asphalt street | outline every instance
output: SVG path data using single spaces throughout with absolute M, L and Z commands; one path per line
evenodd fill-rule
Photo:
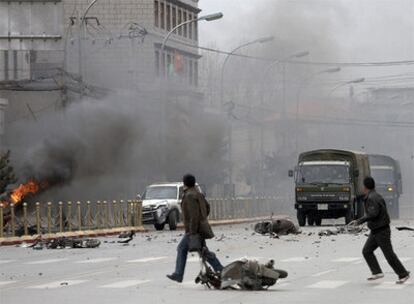
M 149 232 L 140 234 L 127 246 L 116 243 L 117 238 L 102 238 L 102 245 L 96 249 L 80 249 L 36 250 L 19 247 L 0 247 L 0 303 L 40 303 L 44 304 L 55 303 L 187 303 L 358 303 L 368 304 L 373 303 L 410 303 L 414 294 L 414 278 L 404 285 L 395 285 L 396 277 L 384 260 L 382 253 L 378 252 L 379 259 L 385 273 L 384 279 L 371 283 L 366 281 L 369 271 L 362 258 L 361 249 L 366 238 L 364 234 L 356 235 L 318 236 L 317 232 L 332 226 L 306 227 L 300 235 L 283 237 L 276 239 L 254 234 L 251 224 L 215 227 L 216 238 L 208 242 L 210 249 L 216 252 L 223 264 L 227 264 L 236 259 L 243 257 L 254 258 L 264 262 L 270 259 L 276 260 L 276 267 L 289 271 L 288 278 L 280 281 L 267 291 L 227 291 L 209 290 L 193 282 L 199 270 L 199 260 L 197 256 L 190 257 L 183 284 L 178 284 L 168 280 L 165 275 L 174 270 L 175 252 L 182 231 Z M 399 231 L 392 229 L 394 248 L 409 270 L 414 271 L 414 233 L 409 231 Z M 412 226 L 414 222 L 405 221 L 397 223 Z

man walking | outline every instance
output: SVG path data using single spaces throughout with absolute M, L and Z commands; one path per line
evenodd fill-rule
M 189 250 L 190 236 L 195 235 L 200 233 L 200 223 L 207 220 L 209 209 L 208 203 L 205 199 L 203 194 L 198 191 L 196 187 L 196 180 L 194 176 L 190 174 L 186 174 L 183 178 L 184 188 L 184 193 L 181 204 L 185 233 L 177 248 L 177 255 L 175 272 L 166 276 L 172 280 L 181 283 L 183 279 L 187 258 Z M 223 266 L 217 258 L 214 253 L 208 251 L 204 240 L 202 241 L 204 249 L 203 252 L 207 261 L 213 268 L 217 272 L 222 272 Z
M 364 246 L 362 253 L 371 271 L 372 275 L 367 280 L 371 281 L 383 278 L 384 276 L 374 252 L 379 247 L 380 247 L 388 263 L 393 269 L 398 276 L 397 284 L 404 284 L 409 278 L 409 273 L 404 267 L 395 253 L 391 243 L 391 239 L 390 218 L 386 208 L 386 204 L 382 196 L 375 191 L 375 180 L 371 177 L 367 177 L 363 180 L 364 186 L 365 200 L 364 204 L 365 212 L 365 216 L 350 223 L 350 225 L 360 225 L 366 222 L 371 232 Z

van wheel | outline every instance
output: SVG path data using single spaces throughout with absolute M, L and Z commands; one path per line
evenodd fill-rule
M 171 211 L 168 217 L 168 220 L 169 228 L 172 232 L 173 231 L 177 229 L 177 212 L 175 211 Z
M 298 211 L 297 212 L 297 218 L 299 226 L 302 227 L 306 225 L 306 214 L 302 213 L 304 212 Z
M 155 225 L 154 223 L 154 226 L 157 231 L 161 231 L 164 230 L 165 223 L 161 224 L 156 223 Z

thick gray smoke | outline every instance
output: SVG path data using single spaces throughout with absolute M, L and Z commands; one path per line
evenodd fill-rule
M 19 124 L 9 133 L 15 136 L 9 140 L 17 151 L 14 161 L 21 182 L 34 178 L 40 181 L 47 181 L 52 187 L 36 199 L 59 200 L 106 199 L 123 199 L 132 198 L 144 188 L 146 184 L 161 181 L 179 181 L 185 172 L 194 172 L 202 183 L 211 185 L 220 181 L 223 164 L 223 125 L 219 118 L 215 119 L 178 106 L 171 108 L 162 128 L 159 113 L 148 111 L 134 99 L 122 98 L 113 96 L 102 100 L 86 100 L 71 105 L 63 111 L 50 113 L 35 122 Z

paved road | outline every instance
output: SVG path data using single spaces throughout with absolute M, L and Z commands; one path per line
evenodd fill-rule
M 360 255 L 365 236 L 342 235 L 320 238 L 316 234 L 307 235 L 311 232 L 318 232 L 321 228 L 305 228 L 303 234 L 296 236 L 287 236 L 280 239 L 272 239 L 252 233 L 252 224 L 244 225 L 215 227 L 218 239 L 209 241 L 210 249 L 215 251 L 224 264 L 241 257 L 254 257 L 263 261 L 272 258 L 276 260 L 277 267 L 288 271 L 290 276 L 267 291 L 253 292 L 208 290 L 192 282 L 199 270 L 198 257 L 190 257 L 184 283 L 176 284 L 165 278 L 165 274 L 172 272 L 175 256 L 175 249 L 181 232 L 152 232 L 138 235 L 128 247 L 112 242 L 117 239 L 103 238 L 104 243 L 97 249 L 32 250 L 27 248 L 9 247 L 0 247 L 0 303 L 40 303 L 44 304 L 53 303 L 181 303 L 258 303 L 366 303 L 410 303 L 414 294 L 414 280 L 403 286 L 393 284 L 396 278 L 386 263 L 381 261 L 386 275 L 384 279 L 375 283 L 368 283 L 365 279 L 368 274 L 368 270 Z M 393 240 L 397 252 L 409 269 L 414 270 L 414 232 L 400 232 L 393 229 Z M 379 253 L 380 261 L 384 257 Z

